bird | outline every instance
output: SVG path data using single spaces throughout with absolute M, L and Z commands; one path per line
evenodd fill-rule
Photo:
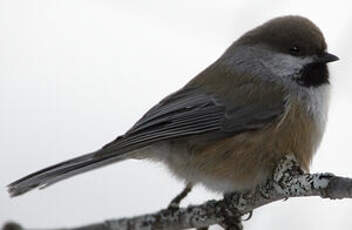
M 35 172 L 8 185 L 8 191 L 11 196 L 18 196 L 36 188 L 44 188 L 63 180 L 94 169 L 129 159 L 151 160 L 164 163 L 172 174 L 190 186 L 201 184 L 210 190 L 224 194 L 236 191 L 247 191 L 266 181 L 271 175 L 279 160 L 288 155 L 294 155 L 301 169 L 309 173 L 309 168 L 323 136 L 327 120 L 331 83 L 327 64 L 340 59 L 327 51 L 327 46 L 323 33 L 310 19 L 296 15 L 288 15 L 274 18 L 246 32 L 230 45 L 221 56 L 187 83 L 180 89 L 166 97 L 148 111 L 127 132 L 95 151 L 62 162 Z

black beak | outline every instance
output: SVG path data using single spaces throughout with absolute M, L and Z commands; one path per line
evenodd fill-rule
M 335 55 L 325 52 L 324 54 L 318 56 L 316 60 L 317 63 L 327 63 L 337 61 L 340 59 Z

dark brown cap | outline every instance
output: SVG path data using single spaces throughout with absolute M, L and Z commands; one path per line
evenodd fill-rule
M 266 45 L 273 49 L 283 53 L 290 53 L 298 56 L 315 55 L 323 54 L 327 47 L 323 34 L 315 24 L 308 19 L 300 16 L 284 16 L 282 17 L 275 18 L 256 28 L 243 35 L 236 43 L 239 45 L 256 45 L 254 44 Z

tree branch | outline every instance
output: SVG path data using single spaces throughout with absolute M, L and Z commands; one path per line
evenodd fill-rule
M 130 218 L 115 219 L 106 221 L 101 223 L 93 224 L 81 227 L 53 229 L 54 230 L 133 230 L 156 229 L 171 230 L 192 228 L 205 229 L 211 225 L 218 224 L 227 229 L 242 229 L 241 220 L 241 216 L 251 212 L 257 208 L 276 201 L 292 197 L 319 196 L 323 198 L 337 199 L 352 198 L 352 178 L 339 177 L 329 173 L 305 174 L 299 167 L 294 157 L 286 156 L 279 164 L 273 174 L 273 178 L 268 180 L 266 184 L 258 186 L 254 191 L 245 193 L 236 193 L 226 194 L 224 199 L 218 201 L 212 200 L 200 205 L 193 205 L 186 208 L 171 207 L 159 211 L 155 213 L 138 216 Z M 14 223 L 4 225 L 3 230 L 24 230 L 26 229 Z

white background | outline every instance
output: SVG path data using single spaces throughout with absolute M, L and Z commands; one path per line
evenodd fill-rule
M 352 140 L 352 57 L 352 24 L 351 7 L 347 1 L 270 1 L 180 0 L 176 1 L 154 0 L 145 1 L 129 0 L 60 0 L 0 0 L 0 209 L 0 224 L 8 220 L 15 220 L 27 227 L 51 227 L 74 226 L 116 217 L 129 216 L 155 211 L 164 207 L 182 188 L 182 184 L 174 178 L 160 165 L 145 162 L 129 161 L 82 175 L 63 182 L 42 191 L 35 191 L 14 199 L 8 197 L 5 186 L 13 180 L 46 166 L 96 149 L 124 132 L 149 108 L 165 96 L 179 88 L 218 57 L 241 34 L 275 16 L 291 14 L 303 15 L 314 21 L 324 32 L 331 52 L 339 56 L 341 61 L 331 64 L 331 72 L 333 89 L 329 123 L 326 135 L 312 165 L 312 171 L 330 171 L 339 175 L 352 176 L 352 160 L 350 144 Z M 315 198 L 300 198 L 272 204 L 255 211 L 252 219 L 245 223 L 245 229 L 352 229 L 352 200 L 332 201 Z M 185 205 L 219 197 L 198 187 L 186 201 Z

